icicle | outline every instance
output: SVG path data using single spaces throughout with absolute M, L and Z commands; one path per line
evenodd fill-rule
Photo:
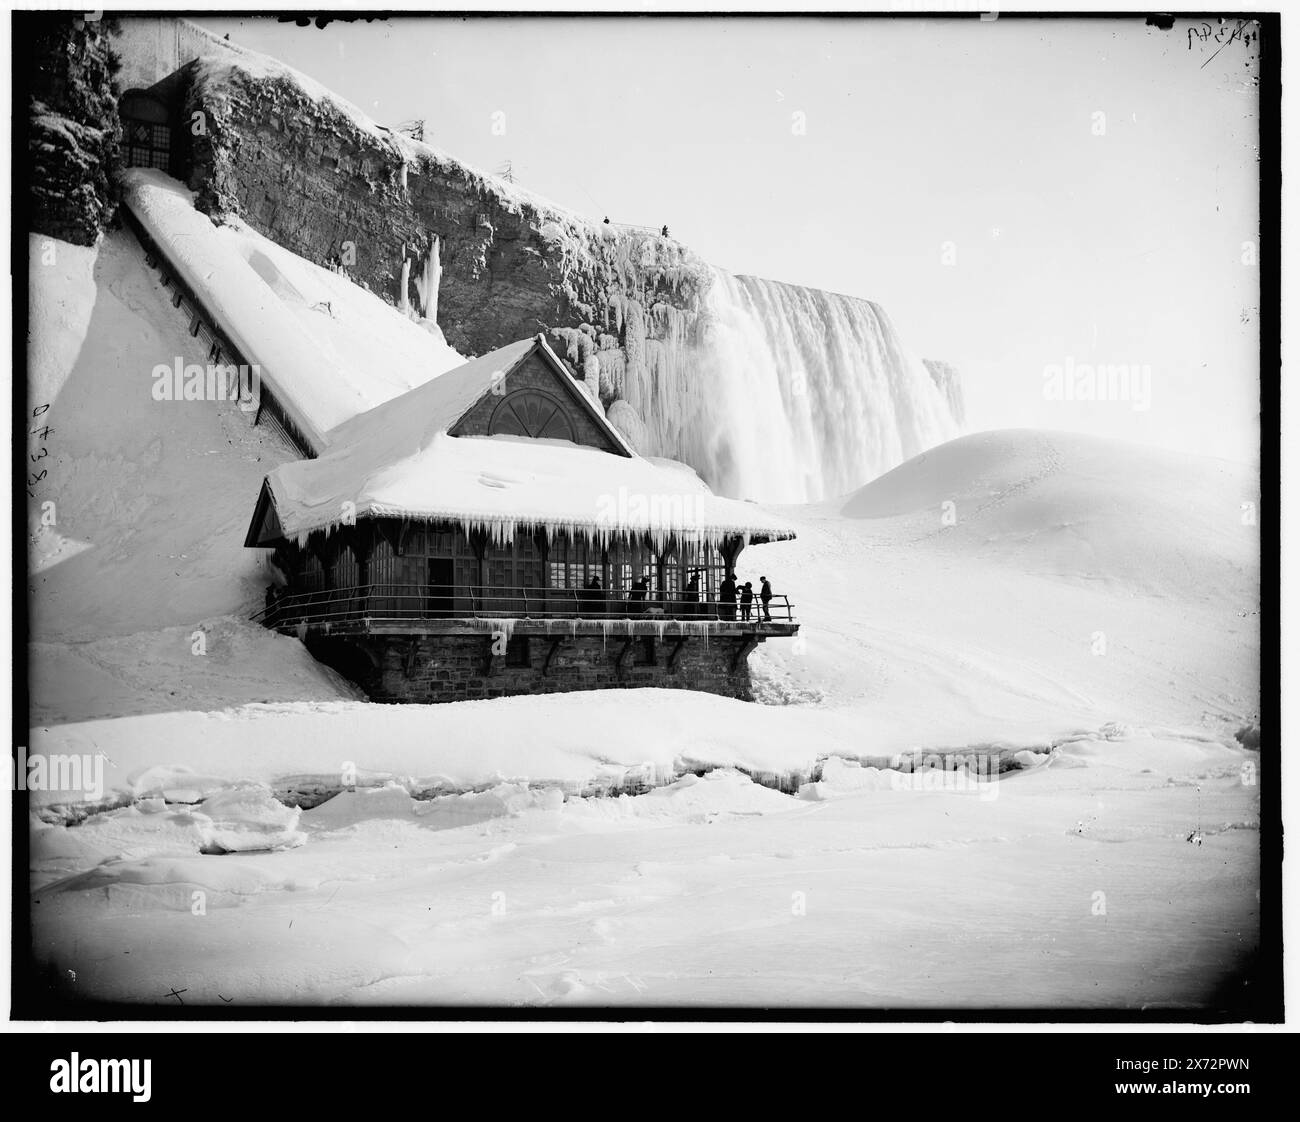
M 423 319 L 433 324 L 437 325 L 438 304 L 442 271 L 440 259 L 440 238 L 435 234 L 421 274 L 416 279 L 416 286 L 421 305 Z
M 401 273 L 399 300 L 399 309 L 405 316 L 410 314 L 408 291 L 410 274 L 410 259 L 405 254 L 404 248 Z

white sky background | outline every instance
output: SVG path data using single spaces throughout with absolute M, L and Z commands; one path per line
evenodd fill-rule
M 1186 20 L 1167 32 L 1145 27 L 1141 18 L 1023 20 L 674 18 L 408 19 L 302 28 L 272 21 L 198 16 L 195 22 L 308 73 L 388 125 L 423 116 L 427 141 L 489 172 L 510 160 L 518 183 L 572 210 L 633 224 L 663 225 L 712 263 L 728 269 L 872 299 L 882 304 L 915 352 L 957 364 L 964 375 L 971 429 L 1018 426 L 1076 429 L 1241 460 L 1255 461 L 1258 447 L 1258 271 L 1243 261 L 1243 243 L 1257 241 L 1257 44 L 1190 44 Z M 1151 408 L 1137 411 L 1131 402 L 1062 402 L 1044 397 L 1044 367 L 1067 362 L 1149 365 Z M 496 111 L 505 113 L 505 135 L 491 131 Z M 956 264 L 943 264 L 944 242 L 955 245 Z M 1094 134 L 1097 111 L 1105 114 L 1105 135 Z

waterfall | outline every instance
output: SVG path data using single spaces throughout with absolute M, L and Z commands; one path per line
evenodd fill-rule
M 813 289 L 715 271 L 693 332 L 689 315 L 659 303 L 644 313 L 635 304 L 627 336 L 623 395 L 644 422 L 650 454 L 674 457 L 692 465 L 721 494 L 770 502 L 808 502 L 848 493 L 914 455 L 956 435 L 960 428 L 946 397 L 920 358 L 905 349 L 883 309 L 873 303 Z

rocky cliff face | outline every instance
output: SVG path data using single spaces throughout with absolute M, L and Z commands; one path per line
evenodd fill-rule
M 669 239 L 582 220 L 493 177 L 485 176 L 421 143 L 382 128 L 301 77 L 253 63 L 210 59 L 193 62 L 185 100 L 185 119 L 203 123 L 192 140 L 191 182 L 201 208 L 215 218 L 234 214 L 291 251 L 320 264 L 333 264 L 394 304 L 426 316 L 436 296 L 436 318 L 453 347 L 474 355 L 540 331 L 560 330 L 561 348 L 580 374 L 596 360 L 604 371 L 602 396 L 607 404 L 617 397 L 618 366 L 637 361 L 638 348 L 674 315 L 697 312 L 709 271 L 688 249 Z
M 31 230 L 79 245 L 92 245 L 111 216 L 117 198 L 110 175 L 118 163 L 121 132 L 112 80 L 117 64 L 109 44 L 108 21 L 75 19 L 69 15 L 43 17 L 25 12 L 19 41 L 29 43 L 33 62 L 28 85 L 27 150 L 29 155 Z

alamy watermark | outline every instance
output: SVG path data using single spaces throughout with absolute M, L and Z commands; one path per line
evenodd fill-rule
M 11 762 L 11 788 L 20 792 L 26 790 L 77 793 L 85 794 L 92 799 L 102 798 L 104 791 L 104 755 L 28 753 L 26 747 L 20 746 L 17 750 L 17 758 Z
M 1136 413 L 1150 410 L 1152 400 L 1151 367 L 1145 364 L 1098 364 L 1076 363 L 1072 357 L 1067 356 L 1063 364 L 1049 364 L 1043 368 L 1043 396 L 1048 401 L 1128 402 Z
M 944 753 L 915 751 L 902 756 L 897 767 L 890 774 L 891 788 L 895 790 L 960 792 L 977 794 L 980 801 L 995 801 L 998 797 L 999 761 L 996 755 L 988 752 Z
M 616 493 L 605 493 L 599 496 L 597 507 L 597 519 L 599 523 L 614 526 L 636 525 L 671 526 L 696 524 L 703 521 L 704 510 L 699 509 L 700 495 L 689 493 L 643 493 L 621 486 Z
M 154 381 L 150 395 L 157 401 L 236 401 L 242 411 L 253 412 L 259 407 L 261 380 L 260 365 L 210 364 L 204 366 L 197 364 L 185 364 L 178 356 L 171 364 L 159 364 L 153 368 L 152 376 Z

